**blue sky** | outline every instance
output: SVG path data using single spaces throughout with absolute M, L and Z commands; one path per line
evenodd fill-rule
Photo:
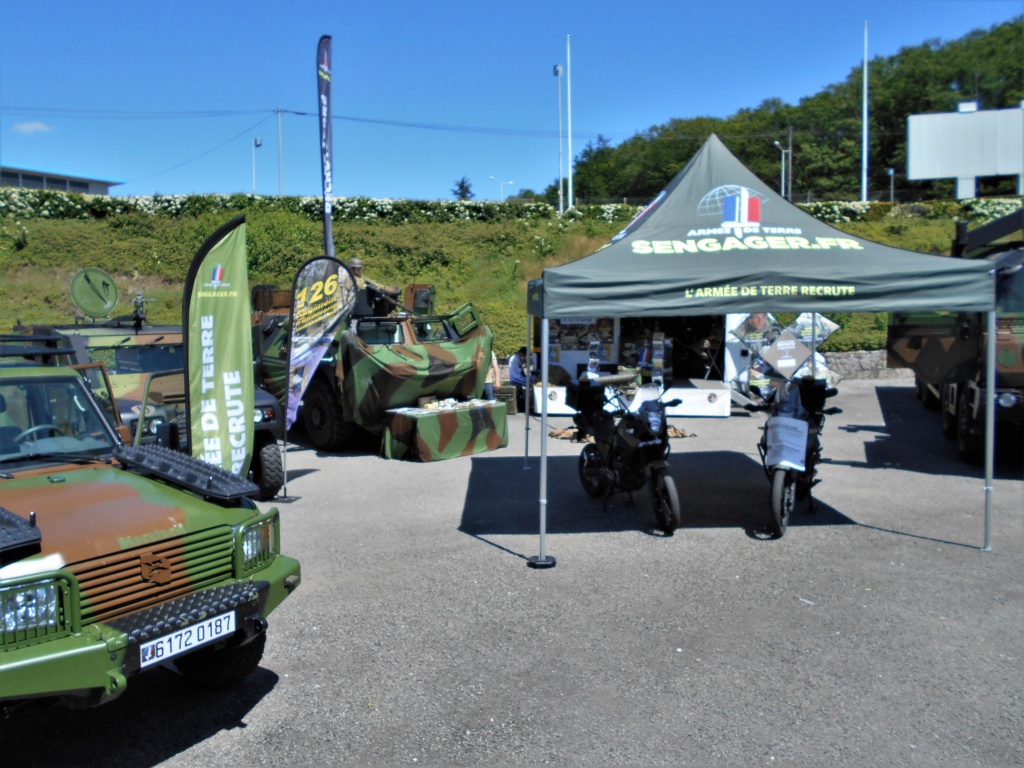
M 867 21 L 869 59 L 932 39 L 950 40 L 1024 14 L 1024 0 L 799 0 L 710 2 L 654 0 L 644 3 L 551 0 L 353 3 L 180 0 L 173 2 L 7 2 L 0 14 L 0 161 L 3 165 L 117 181 L 113 195 L 252 192 L 254 153 L 257 194 L 321 195 L 316 108 L 316 44 L 322 34 L 332 35 L 334 195 L 448 200 L 457 179 L 468 177 L 476 199 L 497 199 L 527 187 L 541 192 L 559 173 L 559 84 L 553 65 L 566 65 L 566 38 L 571 35 L 571 106 L 573 155 L 601 134 L 615 144 L 674 117 L 727 116 L 775 97 L 792 104 L 846 78 L 861 62 Z M 567 72 L 561 78 L 563 134 L 568 135 Z M 278 107 L 282 112 L 279 166 Z

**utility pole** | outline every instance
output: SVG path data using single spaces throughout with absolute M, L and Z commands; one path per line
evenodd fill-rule
M 282 131 L 282 125 L 281 120 L 282 110 L 280 106 L 277 108 L 278 146 L 279 178 L 279 196 L 283 196 L 283 154 Z

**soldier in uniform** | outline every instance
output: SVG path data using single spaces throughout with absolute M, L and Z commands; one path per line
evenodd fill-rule
M 383 312 L 378 311 L 375 313 L 388 314 L 398 303 L 397 297 L 400 292 L 400 288 L 381 286 L 364 278 L 362 272 L 364 263 L 357 256 L 348 261 L 347 266 L 353 276 L 356 286 L 356 303 L 353 313 L 358 316 L 375 314 L 374 305 L 381 299 L 385 300 L 385 308 Z

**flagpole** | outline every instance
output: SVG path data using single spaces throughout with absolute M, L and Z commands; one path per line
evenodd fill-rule
M 330 63 L 331 49 L 331 36 L 325 35 L 320 38 L 317 54 L 317 75 L 320 127 L 321 158 L 323 194 L 324 240 L 324 254 L 333 258 L 335 254 L 332 230 L 332 174 L 331 163 L 332 141 L 331 136 L 332 120 L 330 87 L 331 81 Z
M 868 135 L 869 131 L 868 126 L 869 119 L 868 104 L 868 22 L 864 21 L 864 49 L 862 83 L 862 133 L 861 196 L 862 201 L 868 201 Z
M 567 78 L 567 149 L 568 171 L 568 199 L 566 209 L 574 208 L 573 171 L 572 134 L 571 99 L 571 69 L 570 36 L 567 34 L 567 64 L 566 68 Z

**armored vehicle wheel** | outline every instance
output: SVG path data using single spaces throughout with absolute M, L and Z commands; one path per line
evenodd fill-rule
M 653 473 L 651 480 L 651 495 L 657 523 L 666 536 L 671 536 L 679 525 L 681 516 L 679 498 L 673 478 L 665 470 L 659 470 Z
M 984 461 L 984 434 L 976 429 L 971 416 L 970 397 L 970 390 L 968 386 L 964 386 L 958 399 L 957 406 L 957 421 L 958 431 L 957 436 L 958 452 L 963 461 L 972 465 L 981 465 Z
M 955 408 L 951 411 L 949 407 L 949 385 L 944 384 L 942 388 L 941 407 L 941 412 L 942 432 L 945 437 L 951 440 L 957 439 L 958 433 L 958 423 L 957 414 Z
M 578 463 L 579 477 L 584 490 L 590 497 L 599 498 L 607 494 L 608 488 L 608 480 L 600 474 L 603 467 L 601 456 L 596 444 L 588 444 L 583 449 L 580 455 Z
M 773 475 L 767 529 L 772 538 L 781 538 L 786 531 L 795 505 L 796 495 L 796 486 L 792 472 L 784 469 L 776 469 Z
M 317 449 L 328 451 L 340 449 L 350 436 L 353 430 L 352 424 L 344 420 L 343 412 L 329 384 L 320 378 L 316 378 L 311 383 L 303 398 L 303 422 L 309 442 Z
M 252 461 L 249 474 L 252 481 L 259 487 L 260 491 L 257 497 L 260 501 L 273 499 L 284 483 L 284 474 L 283 463 L 280 449 L 276 440 L 268 434 L 261 438 L 257 432 Z
M 219 649 L 212 648 L 202 649 L 174 660 L 175 666 L 189 682 L 208 689 L 221 689 L 231 687 L 239 683 L 258 667 L 263 655 L 266 639 L 266 633 L 260 633 L 250 642 L 241 646 L 231 646 Z

